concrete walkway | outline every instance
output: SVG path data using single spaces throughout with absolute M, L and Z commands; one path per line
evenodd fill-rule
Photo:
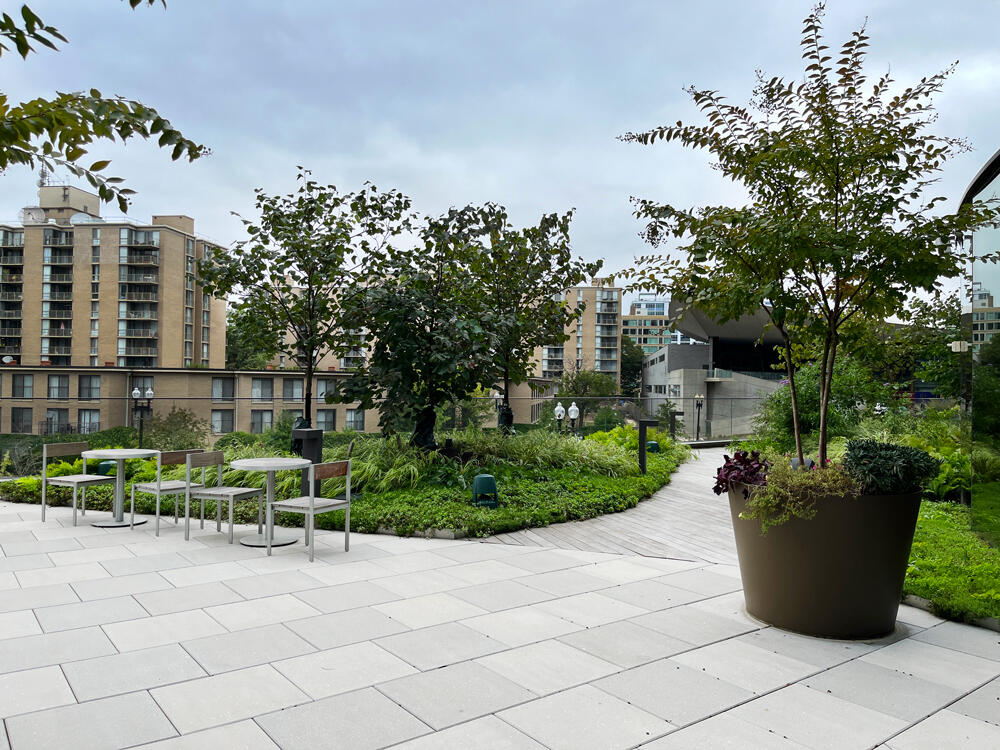
M 133 530 L 72 526 L 67 508 L 51 508 L 48 523 L 40 523 L 38 506 L 0 504 L 0 748 L 98 750 L 117 748 L 285 750 L 499 748 L 511 750 L 662 750 L 732 748 L 823 749 L 1000 748 L 1000 634 L 938 620 L 919 610 L 903 606 L 895 636 L 881 641 L 852 643 L 805 638 L 769 628 L 743 614 L 738 570 L 730 565 L 519 545 L 355 535 L 346 554 L 341 533 L 317 532 L 317 563 L 310 564 L 300 543 L 266 557 L 262 550 L 232 545 L 209 524 L 185 543 L 181 530 L 168 522 L 158 539 L 147 524 Z
M 488 541 L 509 544 L 680 559 L 709 563 L 736 564 L 737 558 L 727 497 L 714 495 L 711 491 L 716 471 L 723 461 L 724 448 L 707 448 L 693 451 L 693 458 L 680 466 L 668 485 L 633 509 L 584 521 L 557 524 L 547 527 L 497 535 Z

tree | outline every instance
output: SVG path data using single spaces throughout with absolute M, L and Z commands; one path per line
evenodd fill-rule
M 390 240 L 410 227 L 410 200 L 397 191 L 381 192 L 369 183 L 357 192 L 340 194 L 334 185 L 323 186 L 311 179 L 309 171 L 299 168 L 297 191 L 283 196 L 269 196 L 261 189 L 255 190 L 259 220 L 242 219 L 250 239 L 236 243 L 232 249 L 215 248 L 198 264 L 202 286 L 214 295 L 242 294 L 234 310 L 242 324 L 240 334 L 252 342 L 262 342 L 266 353 L 282 352 L 304 372 L 305 390 L 303 417 L 311 421 L 313 375 L 321 358 L 328 353 L 345 354 L 356 342 L 356 335 L 343 321 L 343 312 L 364 290 L 359 271 L 363 259 L 390 251 Z M 364 318 L 355 325 L 364 326 Z
M 635 200 L 636 216 L 647 221 L 645 236 L 654 246 L 669 237 L 678 238 L 684 258 L 651 255 L 640 259 L 640 286 L 669 292 L 725 322 L 762 308 L 781 337 L 789 382 L 797 453 L 803 457 L 795 376 L 795 349 L 813 348 L 819 353 L 819 463 L 826 460 L 828 415 L 834 366 L 844 327 L 855 319 L 886 320 L 920 292 L 936 296 L 941 293 L 941 279 L 961 275 L 971 258 L 954 239 L 997 219 L 998 210 L 982 202 L 964 206 L 955 215 L 933 215 L 943 198 L 925 196 L 945 160 L 968 147 L 963 141 L 927 133 L 934 118 L 931 100 L 955 66 L 900 91 L 887 73 L 868 90 L 863 65 L 869 40 L 863 28 L 851 34 L 835 62 L 822 40 L 822 4 L 805 19 L 802 44 L 806 67 L 802 83 L 760 76 L 750 107 L 731 105 L 715 91 L 690 89 L 690 94 L 709 122 L 704 125 L 673 124 L 623 138 L 648 145 L 660 139 L 710 151 L 721 174 L 746 187 L 751 202 L 742 207 L 708 206 L 690 210 L 646 200 Z
M 260 331 L 253 318 L 253 311 L 247 307 L 239 306 L 231 309 L 227 312 L 226 341 L 226 368 L 239 370 L 250 369 L 263 369 L 277 353 L 273 348 L 273 340 L 260 336 Z
M 121 178 L 104 176 L 102 172 L 109 164 L 109 160 L 98 160 L 87 166 L 81 163 L 92 143 L 99 140 L 124 142 L 133 137 L 156 138 L 159 146 L 171 149 L 171 159 L 176 160 L 185 155 L 190 162 L 209 153 L 206 148 L 187 139 L 154 109 L 136 101 L 117 96 L 106 98 L 96 88 L 87 92 L 59 93 L 52 99 L 38 98 L 11 106 L 6 95 L 0 93 L 0 172 L 16 164 L 33 168 L 40 165 L 50 170 L 63 169 L 85 180 L 96 189 L 101 201 L 115 201 L 123 212 L 127 212 L 128 198 L 134 191 L 121 186 Z M 24 58 L 36 51 L 35 44 L 57 50 L 56 43 L 68 41 L 55 27 L 46 24 L 26 5 L 21 5 L 21 21 L 5 13 L 0 18 L 0 55 L 13 49 Z M 133 9 L 144 3 L 153 5 L 157 0 L 127 0 Z
M 611 376 L 591 370 L 579 370 L 577 371 L 566 371 L 559 380 L 557 391 L 560 398 L 567 399 L 575 397 L 577 405 L 581 413 L 581 422 L 589 414 L 596 413 L 608 398 L 618 394 L 618 385 Z M 568 408 L 569 404 L 564 402 L 564 406 Z
M 641 395 L 642 381 L 642 365 L 645 354 L 643 348 L 627 336 L 622 336 L 620 368 L 621 394 L 634 397 Z
M 368 282 L 346 319 L 355 327 L 366 325 L 372 336 L 366 363 L 352 372 L 327 399 L 343 402 L 359 401 L 363 408 L 379 408 L 383 433 L 397 432 L 415 423 L 410 443 L 423 448 L 435 447 L 434 432 L 438 406 L 465 399 L 479 387 L 492 385 L 496 346 L 482 292 L 470 270 L 470 255 L 480 250 L 470 240 L 469 228 L 476 225 L 475 213 L 469 209 L 453 209 L 442 217 L 425 220 L 418 233 L 423 244 L 418 251 L 388 247 L 384 252 L 367 256 L 364 275 Z
M 517 230 L 509 223 L 506 208 L 489 203 L 480 208 L 470 206 L 465 211 L 469 222 L 467 242 L 472 245 L 468 254 L 471 274 L 477 287 L 483 291 L 485 304 L 489 314 L 488 325 L 495 341 L 493 361 L 497 371 L 496 379 L 502 386 L 502 414 L 512 418 L 509 397 L 511 383 L 521 384 L 533 373 L 535 352 L 539 347 L 564 343 L 567 338 L 566 327 L 581 315 L 582 309 L 563 300 L 560 293 L 594 275 L 601 269 L 602 261 L 588 263 L 579 258 L 573 259 L 570 247 L 569 230 L 572 213 L 544 215 L 536 226 Z
M 173 407 L 166 415 L 154 414 L 147 422 L 148 446 L 164 451 L 204 448 L 207 442 L 208 424 L 204 419 L 200 419 L 190 410 Z

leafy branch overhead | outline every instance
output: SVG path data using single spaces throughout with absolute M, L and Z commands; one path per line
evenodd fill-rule
M 106 97 L 95 88 L 87 92 L 57 93 L 54 98 L 38 98 L 19 103 L 11 103 L 6 95 L 0 92 L 0 172 L 14 165 L 43 166 L 51 170 L 64 170 L 87 181 L 105 202 L 116 201 L 121 211 L 126 211 L 131 190 L 122 186 L 122 178 L 103 175 L 109 160 L 96 160 L 88 165 L 83 161 L 94 141 L 126 141 L 135 137 L 154 139 L 160 147 L 170 149 L 172 160 L 187 158 L 190 162 L 209 153 L 207 148 L 188 139 L 153 108 L 121 96 Z M 56 43 L 68 41 L 55 27 L 46 24 L 27 6 L 22 6 L 20 20 L 5 13 L 0 18 L 0 56 L 13 50 L 25 58 L 40 46 L 56 50 Z M 157 0 L 127 0 L 132 9 L 144 3 L 153 5 Z
M 946 159 L 969 148 L 963 140 L 928 133 L 935 119 L 932 101 L 955 66 L 901 89 L 887 73 L 870 83 L 863 68 L 869 40 L 863 27 L 851 35 L 835 57 L 822 38 L 822 4 L 805 19 L 801 43 L 806 70 L 799 82 L 760 75 L 749 106 L 732 105 L 717 91 L 691 88 L 689 92 L 708 123 L 699 125 L 677 123 L 623 136 L 623 140 L 649 145 L 662 140 L 709 151 L 719 172 L 746 188 L 750 201 L 744 206 L 709 206 L 687 209 L 646 199 L 634 199 L 635 215 L 646 222 L 644 236 L 654 247 L 674 237 L 681 255 L 648 255 L 631 272 L 642 288 L 666 291 L 689 308 L 696 306 L 724 322 L 762 309 L 781 336 L 795 411 L 794 351 L 812 350 L 820 364 L 820 459 L 826 458 L 826 419 L 834 363 L 843 328 L 853 321 L 880 320 L 899 313 L 916 293 L 940 295 L 943 280 L 964 274 L 970 257 L 955 238 L 998 219 L 996 207 L 980 202 L 964 206 L 955 214 L 941 214 L 943 196 L 928 196 Z

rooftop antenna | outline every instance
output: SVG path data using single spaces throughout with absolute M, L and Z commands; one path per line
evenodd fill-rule
M 39 178 L 37 182 L 38 187 L 48 186 L 49 180 L 49 173 L 44 163 L 41 167 L 39 174 Z

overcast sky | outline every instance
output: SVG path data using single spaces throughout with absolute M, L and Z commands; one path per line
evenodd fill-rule
M 686 206 L 741 200 L 742 192 L 715 174 L 706 155 L 669 144 L 646 147 L 620 143 L 616 135 L 679 120 L 700 121 L 683 88 L 688 85 L 717 89 L 735 101 L 747 101 L 756 69 L 792 78 L 801 77 L 799 34 L 812 0 L 602 2 L 510 1 L 169 0 L 167 6 L 131 10 L 119 0 L 32 0 L 31 7 L 70 40 L 58 53 L 46 50 L 25 60 L 5 53 L 1 88 L 13 101 L 94 87 L 153 105 L 187 136 L 212 148 L 212 156 L 191 164 L 173 161 L 153 145 L 133 141 L 123 148 L 98 144 L 91 156 L 114 159 L 108 173 L 123 177 L 138 193 L 128 214 L 144 221 L 153 213 L 183 213 L 195 218 L 197 232 L 224 245 L 242 238 L 242 227 L 231 211 L 253 215 L 253 188 L 273 193 L 292 190 L 297 164 L 312 169 L 316 178 L 350 191 L 365 181 L 402 190 L 426 214 L 473 202 L 496 201 L 508 206 L 515 222 L 532 223 L 543 213 L 577 208 L 572 235 L 576 253 L 617 270 L 645 251 L 628 197 L 650 197 Z M 961 61 L 938 101 L 940 133 L 968 138 L 975 150 L 948 163 L 939 183 L 950 210 L 982 164 L 1000 145 L 1000 49 L 996 43 L 1000 3 L 977 0 L 831 0 L 826 18 L 827 40 L 835 48 L 868 17 L 870 77 L 889 70 L 903 84 Z M 36 203 L 34 174 L 17 167 L 0 176 L 0 219 L 14 220 L 20 207 Z

